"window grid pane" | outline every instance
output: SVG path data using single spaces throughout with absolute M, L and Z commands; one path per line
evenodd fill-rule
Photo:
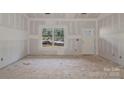
M 53 43 L 52 40 L 52 29 L 50 28 L 44 28 L 42 34 L 42 43 L 43 47 L 51 47 Z
M 52 28 L 54 29 L 50 28 L 43 28 L 42 35 L 42 46 L 45 47 L 53 47 L 51 46 L 56 47 L 63 47 L 64 45 L 64 28 Z
M 54 46 L 64 46 L 64 29 L 62 28 L 55 28 L 54 31 Z

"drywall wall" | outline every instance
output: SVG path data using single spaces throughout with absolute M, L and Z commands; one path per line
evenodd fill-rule
M 98 22 L 99 38 L 99 55 L 103 57 L 113 61 L 114 62 L 119 64 L 124 65 L 124 42 L 123 44 L 124 38 L 124 15 L 123 13 L 121 14 L 107 14 L 107 16 L 102 16 L 102 18 L 100 18 Z
M 96 20 L 84 20 L 72 19 L 74 20 L 69 19 L 63 20 L 65 19 L 45 19 L 43 20 L 31 20 L 30 23 L 30 30 L 29 51 L 29 55 L 72 55 L 89 54 L 95 54 L 96 50 Z M 57 26 L 64 27 L 65 29 L 64 33 L 65 37 L 65 44 L 63 48 L 43 48 L 41 44 L 43 43 L 41 41 L 42 37 L 41 32 L 42 34 L 42 32 L 40 28 L 44 27 L 42 26 Z M 85 35 L 84 35 L 86 31 L 94 31 L 89 39 L 88 35 L 86 39 Z M 78 42 L 75 40 L 79 39 L 79 41 Z
M 1 13 L 0 16 L 0 68 L 1 68 L 18 60 L 23 57 L 27 55 L 27 36 L 28 34 L 27 35 L 28 25 L 28 20 L 26 16 L 23 15 L 25 14 L 16 14 L 12 13 L 14 14 L 8 13 Z

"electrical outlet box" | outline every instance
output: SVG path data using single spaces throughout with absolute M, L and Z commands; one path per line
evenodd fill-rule
M 120 59 L 122 59 L 122 56 L 120 56 Z
M 3 59 L 3 58 L 0 59 L 2 63 Z

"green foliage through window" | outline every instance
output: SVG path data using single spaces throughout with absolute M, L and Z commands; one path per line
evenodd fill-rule
M 43 47 L 57 46 L 64 46 L 64 28 L 53 28 L 55 29 L 49 28 L 43 28 L 42 35 L 42 43 Z

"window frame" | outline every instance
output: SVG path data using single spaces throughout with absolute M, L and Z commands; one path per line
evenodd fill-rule
M 63 48 L 61 49 L 65 48 L 66 44 L 66 40 L 65 42 L 66 38 L 65 40 L 66 36 L 66 34 L 67 30 L 66 32 L 67 28 L 66 26 L 58 25 L 43 25 L 39 27 L 40 41 L 40 48 L 49 49 L 53 48 L 51 49 L 56 48 L 60 48 L 58 49 Z M 43 43 L 42 33 L 44 28 L 51 28 L 52 30 L 52 41 L 54 41 L 54 28 L 63 28 L 64 30 L 64 46 L 58 47 L 59 46 L 54 46 L 54 42 L 52 45 L 54 47 L 43 47 L 42 41 Z

